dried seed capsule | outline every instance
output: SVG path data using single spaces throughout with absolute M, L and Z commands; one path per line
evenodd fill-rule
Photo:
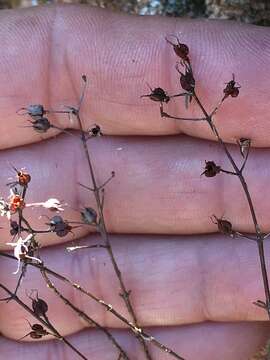
M 18 234 L 19 228 L 19 223 L 18 225 L 17 221 L 12 220 L 11 222 L 10 220 L 10 234 L 13 236 L 17 234 Z
M 45 111 L 43 105 L 39 104 L 34 104 L 36 105 L 30 105 L 25 109 L 30 116 L 33 117 L 42 117 L 45 113 Z
M 236 86 L 235 77 L 233 73 L 232 75 L 233 79 L 227 83 L 226 82 L 226 86 L 223 91 L 224 95 L 224 99 L 229 96 L 233 97 L 237 97 L 239 94 L 239 88 L 242 86 Z
M 32 330 L 29 334 L 32 339 L 38 339 L 42 338 L 43 335 L 36 333 L 38 332 L 33 331 Z
M 214 214 L 213 216 L 216 221 L 216 222 L 212 220 L 218 227 L 218 230 L 222 233 L 226 235 L 228 235 L 232 237 L 234 236 L 235 232 L 233 229 L 231 222 L 227 220 L 221 219 L 223 218 L 217 218 Z
M 80 212 L 81 216 L 83 222 L 87 224 L 96 224 L 97 220 L 97 214 L 95 210 L 89 207 L 86 207 Z
M 19 185 L 24 186 L 28 185 L 28 184 L 31 180 L 31 178 L 30 174 L 27 173 L 22 171 L 18 171 L 17 173 Z
M 62 237 L 66 236 L 71 230 L 73 228 L 65 221 L 64 221 L 62 217 L 57 215 L 51 219 L 49 224 L 52 232 L 55 232 L 57 236 Z
M 48 130 L 51 126 L 51 125 L 48 119 L 44 117 L 42 117 L 30 122 L 32 123 L 32 127 L 34 128 L 34 130 L 40 133 L 44 133 L 48 131 Z
M 99 125 L 95 125 L 95 126 L 89 129 L 89 131 L 88 131 L 90 136 L 93 137 L 101 136 L 104 134 L 101 131 L 101 129 Z
M 200 175 L 205 175 L 207 177 L 213 177 L 217 175 L 221 170 L 221 167 L 216 165 L 214 161 L 205 161 L 205 169 L 203 173 Z
M 195 87 L 195 80 L 192 73 L 190 71 L 186 71 L 185 74 L 181 73 L 180 80 L 181 87 L 186 91 L 189 92 L 193 92 L 193 91 Z
M 176 40 L 177 40 L 177 44 L 175 44 L 167 39 L 168 38 L 165 38 L 168 43 L 172 45 L 176 55 L 182 59 L 182 60 L 187 61 L 188 61 L 189 48 L 188 47 L 186 44 L 180 43 L 180 42 L 177 36 L 175 36 Z
M 13 212 L 15 212 L 19 209 L 23 209 L 25 207 L 25 203 L 23 198 L 19 195 L 16 194 L 11 197 L 9 205 L 9 209 Z
M 161 89 L 160 87 L 152 89 L 150 87 L 151 93 L 146 95 L 142 95 L 141 97 L 148 97 L 153 101 L 163 102 L 168 103 L 170 99 L 170 98 L 167 94 L 162 88 Z
M 43 300 L 39 298 L 35 299 L 32 299 L 32 308 L 35 314 L 35 315 L 40 316 L 44 316 L 48 310 L 48 306 L 46 302 Z

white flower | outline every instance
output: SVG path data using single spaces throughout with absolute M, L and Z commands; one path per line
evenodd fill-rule
M 51 198 L 44 202 L 28 204 L 25 206 L 30 207 L 35 207 L 39 206 L 43 207 L 52 211 L 64 211 L 64 209 L 62 206 L 68 205 L 61 203 L 58 199 L 54 198 Z
M 20 264 L 21 260 L 28 259 L 38 261 L 36 262 L 41 263 L 43 262 L 39 259 L 35 257 L 31 256 L 28 255 L 28 247 L 30 244 L 33 237 L 33 234 L 29 234 L 25 239 L 21 239 L 23 238 L 21 237 L 18 238 L 17 242 L 11 243 L 6 243 L 6 245 L 12 246 L 14 249 L 14 257 L 16 257 L 18 261 L 18 263 L 17 270 L 12 274 L 16 274 L 19 272 L 20 268 Z M 28 243 L 29 241 L 29 245 Z

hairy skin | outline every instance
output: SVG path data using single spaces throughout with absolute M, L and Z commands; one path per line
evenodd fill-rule
M 56 130 L 42 136 L 23 126 L 26 120 L 15 115 L 16 110 L 31 103 L 42 103 L 48 108 L 59 108 L 59 104 L 72 105 L 78 100 L 81 73 L 87 74 L 90 82 L 82 110 L 85 127 L 98 123 L 104 133 L 113 136 L 93 141 L 90 145 L 99 181 L 104 181 L 113 169 L 117 177 L 106 187 L 105 214 L 117 258 L 127 284 L 132 290 L 132 299 L 140 323 L 187 359 L 246 360 L 265 342 L 269 332 L 266 313 L 251 304 L 264 295 L 255 243 L 214 234 L 216 227 L 209 218 L 213 213 L 228 218 L 239 231 L 252 231 L 252 224 L 245 199 L 236 178 L 220 175 L 214 179 L 199 178 L 206 160 L 210 158 L 226 168 L 228 164 L 209 130 L 207 124 L 180 122 L 160 118 L 157 105 L 138 98 L 147 91 L 146 82 L 173 91 L 179 89 L 173 53 L 164 39 L 165 35 L 181 33 L 181 39 L 189 45 L 199 93 L 207 108 L 212 109 L 221 98 L 224 85 L 233 72 L 242 87 L 239 98 L 227 100 L 216 116 L 216 123 L 224 140 L 231 143 L 240 137 L 251 137 L 253 146 L 266 148 L 253 149 L 246 170 L 246 177 L 263 232 L 270 230 L 267 186 L 269 182 L 269 119 L 270 29 L 232 23 L 126 16 L 82 6 L 62 6 L 0 12 L 0 125 L 1 169 L 0 194 L 4 196 L 8 193 L 5 183 L 13 173 L 7 162 L 26 168 L 33 175 L 26 201 L 32 202 L 54 197 L 65 200 L 74 209 L 89 204 L 89 196 L 76 182 L 88 183 L 87 170 L 79 142 L 65 133 L 46 141 Z M 66 255 L 64 241 L 71 240 L 72 236 L 61 239 L 54 236 L 42 236 L 42 256 L 48 266 L 80 283 L 125 313 L 109 260 L 102 249 Z M 75 344 L 91 359 L 112 360 L 113 351 L 104 336 L 94 329 L 89 329 L 47 290 L 38 273 L 29 269 L 23 284 L 24 288 L 37 288 L 49 306 L 49 316 L 63 335 L 70 335 Z M 15 304 L 0 303 L 1 356 L 20 359 L 20 355 L 32 360 L 38 350 L 41 359 L 76 359 L 63 345 L 54 341 L 46 343 L 21 344 L 14 342 L 28 331 L 25 312 Z M 136 342 L 115 318 L 85 298 L 60 285 L 60 289 L 86 312 L 94 313 L 99 322 L 112 328 L 134 360 L 143 358 Z M 0 258 L 0 281 L 14 289 L 17 277 L 12 275 L 17 263 Z M 191 117 L 199 114 L 194 105 L 187 112 L 180 100 L 168 104 L 168 112 Z M 82 238 L 95 244 L 99 238 L 80 227 L 74 231 L 75 238 Z M 45 211 L 27 210 L 34 227 L 43 227 L 44 219 L 36 219 Z M 9 240 L 7 222 L 1 218 L 1 249 L 7 249 L 5 243 Z M 76 130 L 76 124 L 63 117 L 54 117 L 56 124 Z M 69 208 L 64 214 L 67 219 L 78 219 L 76 211 Z M 152 350 L 156 360 L 168 358 L 165 354 Z M 135 139 L 126 135 L 139 135 Z M 165 136 L 183 134 L 177 137 Z

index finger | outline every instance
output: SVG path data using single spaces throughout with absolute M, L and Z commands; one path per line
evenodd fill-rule
M 0 61 L 0 130 L 0 148 L 6 148 L 38 141 L 42 138 L 53 136 L 55 132 L 42 135 L 34 133 L 31 128 L 20 128 L 28 123 L 16 115 L 16 110 L 29 104 L 42 103 L 47 108 L 59 108 L 59 105 L 76 105 L 81 87 L 81 75 L 86 73 L 90 82 L 83 105 L 82 114 L 86 128 L 94 123 L 98 123 L 107 135 L 164 135 L 182 132 L 194 136 L 205 138 L 214 138 L 207 124 L 178 121 L 160 118 L 158 104 L 146 99 L 140 99 L 140 95 L 148 93 L 147 82 L 153 87 L 161 87 L 173 94 L 180 91 L 179 76 L 175 70 L 176 57 L 170 44 L 165 41 L 165 36 L 172 34 L 179 36 L 181 40 L 189 46 L 196 82 L 197 91 L 207 109 L 211 111 L 221 98 L 225 82 L 231 79 L 232 73 L 236 74 L 236 80 L 241 84 L 240 95 L 237 99 L 228 99 L 216 117 L 217 126 L 221 128 L 224 141 L 233 142 L 240 137 L 252 138 L 252 144 L 256 146 L 269 146 L 270 140 L 268 134 L 270 126 L 266 115 L 269 111 L 270 37 L 269 29 L 226 22 L 195 21 L 154 17 L 143 17 L 123 15 L 83 6 L 51 6 L 17 11 L 2 11 L 0 15 L 0 44 L 1 48 Z M 186 111 L 181 97 L 168 105 L 167 112 L 173 115 L 189 117 L 201 117 L 200 111 L 194 103 Z M 78 124 L 69 121 L 66 117 L 58 116 L 53 119 L 58 126 L 69 128 L 76 128 Z

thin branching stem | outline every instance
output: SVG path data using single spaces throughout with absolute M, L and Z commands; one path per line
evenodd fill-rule
M 103 205 L 100 196 L 100 189 L 97 184 L 94 171 L 91 160 L 89 151 L 87 145 L 87 141 L 85 133 L 80 116 L 78 110 L 75 114 L 78 121 L 81 138 L 85 154 L 87 161 L 91 179 L 92 183 L 92 188 L 95 198 L 98 210 L 99 218 L 99 230 L 102 238 L 107 248 L 107 251 L 110 257 L 114 270 L 119 281 L 122 293 L 121 295 L 124 301 L 128 311 L 133 321 L 137 327 L 139 327 L 137 319 L 132 305 L 129 296 L 131 292 L 127 290 L 123 280 L 122 275 L 115 258 L 107 231 L 103 211 Z M 152 360 L 149 350 L 143 339 L 139 337 L 138 339 L 141 343 L 147 359 Z
M 2 288 L 5 292 L 9 294 L 11 299 L 13 300 L 37 320 L 41 323 L 54 334 L 56 338 L 62 341 L 76 353 L 81 358 L 85 360 L 88 360 L 78 349 L 69 342 L 66 338 L 59 334 L 59 333 L 51 324 L 51 323 L 44 320 L 39 316 L 37 316 L 31 308 L 27 305 L 16 295 L 11 291 L 4 285 L 0 282 L 0 288 Z
M 47 275 L 46 270 L 41 267 L 40 266 L 40 270 L 43 277 L 48 287 L 53 290 L 56 295 L 68 306 L 74 310 L 77 314 L 80 317 L 86 321 L 90 326 L 94 326 L 100 330 L 105 333 L 108 338 L 113 344 L 121 353 L 124 359 L 129 360 L 129 357 L 113 336 L 107 329 L 102 326 L 92 318 L 90 317 L 84 312 L 78 308 L 70 301 L 63 295 L 62 295 L 56 287 L 52 282 Z
M 218 141 L 223 148 L 226 154 L 240 181 L 246 197 L 247 199 L 250 211 L 254 226 L 257 239 L 257 246 L 259 254 L 262 275 L 265 295 L 266 301 L 266 305 L 265 309 L 267 313 L 270 320 L 270 293 L 268 277 L 266 266 L 264 246 L 263 242 L 264 238 L 259 226 L 253 204 L 246 181 L 242 173 L 246 162 L 246 159 L 240 170 L 235 162 L 226 145 L 220 136 L 216 127 L 212 120 L 211 115 L 210 117 L 194 91 L 193 96 L 195 100 L 201 109 L 203 113 L 206 117 L 208 123 L 216 137 L 217 137 Z
M 39 269 L 41 271 L 45 272 L 45 273 L 53 276 L 59 280 L 71 286 L 78 291 L 87 296 L 104 307 L 110 312 L 117 318 L 131 329 L 136 335 L 140 337 L 146 341 L 151 343 L 157 347 L 164 351 L 173 357 L 179 360 L 186 360 L 179 355 L 174 351 L 165 345 L 160 342 L 151 335 L 146 332 L 145 331 L 126 319 L 126 318 L 113 308 L 111 304 L 105 302 L 104 300 L 100 299 L 92 293 L 86 290 L 80 285 L 72 281 L 63 275 L 58 273 L 42 264 L 38 264 L 33 262 L 28 264 L 29 265 Z M 3 252 L 0 252 L 0 256 L 7 257 L 11 259 L 16 260 L 14 256 L 7 254 Z

